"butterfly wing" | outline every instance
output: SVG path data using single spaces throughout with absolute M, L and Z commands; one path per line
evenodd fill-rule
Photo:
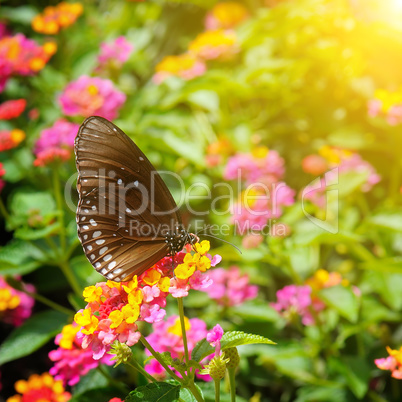
M 82 244 L 85 254 L 95 269 L 107 278 L 115 281 L 127 279 L 134 275 L 139 275 L 170 252 L 165 237 L 182 223 L 180 214 L 173 198 L 163 180 L 143 153 L 125 133 L 112 123 L 101 117 L 94 116 L 86 119 L 80 128 L 75 141 L 76 162 L 78 173 L 77 186 L 79 197 L 77 212 L 78 235 Z

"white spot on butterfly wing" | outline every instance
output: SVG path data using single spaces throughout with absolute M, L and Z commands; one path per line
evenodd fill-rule
M 101 255 L 105 253 L 108 249 L 108 247 L 104 246 L 106 247 L 104 247 L 99 250 L 99 254 Z
M 92 226 L 97 226 L 97 224 L 94 219 L 90 219 L 90 221 L 89 221 Z
M 116 265 L 117 263 L 118 262 L 114 261 L 110 263 L 109 263 L 108 267 L 109 269 L 113 269 Z M 122 269 L 118 268 L 120 269 L 117 269 L 113 272 L 116 274 L 120 273 Z
M 88 245 L 87 248 L 88 251 L 91 251 L 93 247 L 90 245 Z
M 105 241 L 104 239 L 98 239 L 100 240 L 96 240 L 96 243 L 97 245 L 101 245 L 106 242 Z
M 117 183 L 120 185 L 122 184 L 122 179 L 118 179 Z
M 111 259 L 112 259 L 112 255 L 110 254 L 106 255 L 104 258 L 103 256 L 103 261 L 107 262 L 108 261 Z
M 139 183 L 137 179 L 133 184 L 134 184 L 135 187 L 138 187 Z
M 91 254 L 90 257 L 92 260 L 95 259 L 95 255 L 93 254 Z
M 92 236 L 94 238 L 98 237 L 102 235 L 102 232 L 100 231 L 95 231 Z
M 96 262 L 95 264 L 95 268 L 97 269 L 101 267 L 101 263 L 100 262 Z
M 133 212 L 130 210 L 132 209 L 127 208 L 126 207 L 126 212 L 129 213 Z
M 85 225 L 81 227 L 85 230 L 88 230 L 89 228 L 89 226 Z

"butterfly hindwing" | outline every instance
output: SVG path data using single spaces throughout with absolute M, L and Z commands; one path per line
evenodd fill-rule
M 181 218 L 175 202 L 163 180 L 143 153 L 125 133 L 112 123 L 101 117 L 93 117 L 87 118 L 81 126 L 75 141 L 75 151 L 78 174 L 77 185 L 79 200 L 77 211 L 78 234 L 87 257 L 96 270 L 109 279 L 114 280 L 124 280 L 136 274 L 140 274 L 169 253 L 169 248 L 166 242 L 166 233 L 171 233 L 177 225 L 181 226 Z

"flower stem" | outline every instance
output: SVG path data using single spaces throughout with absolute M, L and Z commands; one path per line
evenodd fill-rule
M 0 210 L 1 216 L 2 214 L 6 222 L 7 221 L 8 221 L 10 217 L 6 208 L 4 204 L 2 199 L 0 197 Z
M 25 293 L 29 296 L 42 303 L 53 309 L 69 316 L 70 316 L 74 315 L 74 311 L 64 307 L 64 306 L 60 305 L 45 297 L 37 293 L 30 292 L 23 289 L 19 290 Z
M 64 208 L 63 201 L 61 195 L 61 190 L 59 176 L 57 167 L 53 171 L 53 186 L 57 207 L 59 213 L 60 233 L 60 243 L 62 251 L 63 258 L 66 250 L 66 235 L 64 223 Z
M 73 290 L 80 298 L 82 295 L 82 289 L 73 273 L 69 264 L 65 261 L 61 261 L 58 265 L 62 271 Z
M 114 386 L 121 390 L 124 394 L 127 394 L 128 390 L 128 387 L 115 379 L 107 372 L 102 365 L 99 365 L 97 368 L 98 371 L 108 380 L 109 384 Z
M 126 363 L 128 365 L 133 368 L 139 372 L 150 381 L 153 382 L 157 383 L 158 381 L 143 368 L 136 360 L 132 358 L 131 361 Z
M 229 381 L 230 391 L 231 402 L 236 402 L 236 387 L 235 374 L 236 368 L 232 367 L 234 368 L 228 368 Z
M 220 383 L 221 383 L 220 379 L 216 379 L 214 380 L 215 386 L 215 402 L 220 402 Z
M 182 332 L 183 343 L 186 363 L 188 364 L 190 359 L 189 356 L 188 346 L 186 333 L 185 326 L 185 321 L 183 301 L 182 298 L 177 298 L 179 312 L 181 328 Z M 191 368 L 187 369 L 189 370 L 188 374 L 191 374 Z
M 194 382 L 190 382 L 186 387 L 187 388 L 191 391 L 193 395 L 198 402 L 205 402 L 204 398 L 203 397 L 200 393 L 197 387 L 196 387 Z
M 144 346 L 145 347 L 147 348 L 152 355 L 164 368 L 173 378 L 181 383 L 183 382 L 183 379 L 177 376 L 166 364 L 160 357 L 158 353 L 156 352 L 145 338 L 144 336 L 141 336 L 140 340 Z

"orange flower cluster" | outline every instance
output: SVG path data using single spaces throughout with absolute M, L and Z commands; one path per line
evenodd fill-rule
M 20 395 L 16 395 L 8 398 L 6 402 L 23 402 L 27 401 L 56 402 L 66 402 L 71 399 L 71 394 L 65 390 L 60 380 L 56 381 L 49 373 L 43 373 L 42 375 L 32 374 L 27 381 L 23 380 L 20 380 L 15 383 L 15 389 Z
M 8 150 L 17 147 L 25 138 L 25 132 L 19 129 L 14 129 L 12 130 L 4 130 L 0 131 L 0 152 Z
M 50 35 L 57 34 L 60 30 L 73 24 L 83 11 L 83 7 L 81 3 L 72 3 L 62 2 L 55 6 L 49 6 L 44 9 L 43 13 L 37 15 L 32 21 L 32 27 L 36 32 Z

